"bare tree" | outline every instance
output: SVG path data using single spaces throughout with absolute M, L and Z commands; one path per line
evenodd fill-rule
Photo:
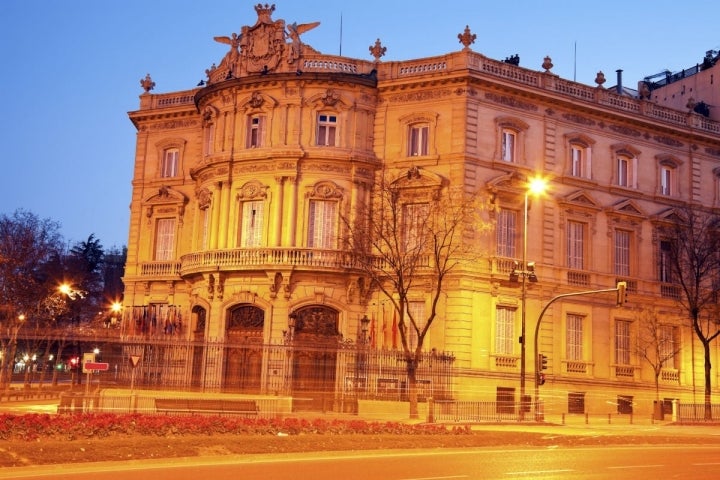
M 639 328 L 638 333 L 637 350 L 637 354 L 646 361 L 652 367 L 654 375 L 656 395 L 656 400 L 659 400 L 659 381 L 662 370 L 669 362 L 679 354 L 681 350 L 681 346 L 675 333 L 676 326 L 663 322 L 656 312 L 648 309 L 642 309 L 637 316 Z
M 661 258 L 661 262 L 666 259 L 669 264 L 669 282 L 679 285 L 681 290 L 680 303 L 689 316 L 692 329 L 702 345 L 704 352 L 704 373 L 705 387 L 704 392 L 705 416 L 708 420 L 712 418 L 711 401 L 711 357 L 710 344 L 720 333 L 720 320 L 717 315 L 718 299 L 720 292 L 720 218 L 713 214 L 688 207 L 677 213 L 668 227 L 662 230 L 665 252 L 668 258 Z
M 48 296 L 52 294 L 54 287 L 50 287 L 46 267 L 50 258 L 63 248 L 57 222 L 46 219 L 42 220 L 34 214 L 23 210 L 17 210 L 12 216 L 4 215 L 0 216 L 0 303 L 2 316 L 0 320 L 2 329 L 4 353 L 0 370 L 0 386 L 8 389 L 13 369 L 19 331 L 27 325 L 26 320 L 36 321 L 46 313 L 44 304 Z
M 390 301 L 398 320 L 397 326 L 407 370 L 410 418 L 418 418 L 418 397 L 416 371 L 422 358 L 423 345 L 427 334 L 438 315 L 438 306 L 449 274 L 458 267 L 460 260 L 468 258 L 469 248 L 464 239 L 479 222 L 475 222 L 477 210 L 474 196 L 459 189 L 454 190 L 417 168 L 412 168 L 407 174 L 391 181 L 381 171 L 366 202 L 356 209 L 352 218 L 344 218 L 350 246 L 358 255 L 360 267 L 369 280 L 369 284 Z M 429 298 L 430 309 L 425 311 L 422 318 L 417 318 L 417 312 L 408 307 L 414 298 Z

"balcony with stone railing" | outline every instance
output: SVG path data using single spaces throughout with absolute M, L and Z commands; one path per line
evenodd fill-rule
M 518 356 L 510 355 L 496 354 L 492 356 L 495 364 L 495 369 L 504 370 L 515 370 L 518 368 L 519 360 Z
M 356 254 L 345 250 L 335 250 L 300 248 L 279 248 L 251 248 L 216 250 L 205 251 L 193 253 L 182 256 L 180 270 L 182 276 L 186 275 L 211 270 L 229 271 L 247 269 L 258 269 L 284 267 L 337 270 L 359 269 L 361 267 L 360 260 Z
M 680 384 L 680 375 L 679 370 L 672 368 L 662 368 L 660 374 L 660 380 L 665 383 L 676 384 L 676 385 Z
M 589 376 L 593 376 L 593 368 L 594 364 L 591 362 L 579 360 L 563 360 L 562 363 L 563 363 L 564 373 L 574 375 Z
M 638 370 L 638 367 L 632 365 L 622 364 L 616 364 L 611 366 L 615 372 L 615 377 L 619 380 L 631 381 L 635 380 L 635 371 Z
M 346 250 L 272 247 L 274 248 L 253 248 L 214 250 L 191 253 L 181 257 L 179 270 L 181 276 L 208 271 L 231 271 L 247 269 L 259 269 L 289 267 L 295 269 L 339 271 L 345 272 L 349 270 L 363 271 L 374 264 L 373 268 L 383 268 L 383 261 L 381 257 L 372 257 Z M 418 260 L 418 267 L 422 269 L 430 266 L 430 256 L 424 256 Z

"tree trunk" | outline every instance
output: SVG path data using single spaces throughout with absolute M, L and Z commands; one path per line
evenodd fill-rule
M 7 356 L 5 360 L 5 364 L 2 371 L 3 381 L 3 389 L 5 392 L 9 391 L 12 383 L 12 377 L 14 369 L 14 359 L 17 352 L 17 333 L 15 333 L 8 343 L 8 350 L 5 352 Z
M 705 406 L 705 420 L 712 420 L 711 390 L 711 376 L 710 345 L 708 341 L 703 341 L 704 355 L 705 359 L 704 364 L 705 388 L 704 400 Z
M 409 410 L 410 408 L 409 417 L 411 419 L 419 419 L 418 404 L 417 386 L 416 369 L 416 359 L 409 359 L 407 362 L 408 386 Z
M 63 338 L 63 340 L 59 341 L 56 356 L 56 362 L 61 361 L 62 355 L 63 350 L 65 346 L 65 342 Z M 57 368 L 53 368 L 52 383 L 53 387 L 57 386 L 58 382 L 58 378 L 59 372 Z

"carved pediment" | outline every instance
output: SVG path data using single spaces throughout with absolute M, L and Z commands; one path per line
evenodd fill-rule
M 164 185 L 160 187 L 152 194 L 143 201 L 144 205 L 179 204 L 184 205 L 188 203 L 188 198 L 182 193 L 170 187 Z
M 651 220 L 653 223 L 660 224 L 672 224 L 683 223 L 687 221 L 682 213 L 678 212 L 675 208 L 669 208 L 660 212 L 652 217 Z
M 597 202 L 588 193 L 583 190 L 579 190 L 566 196 L 557 203 L 566 208 L 578 207 L 591 210 L 600 211 L 601 208 Z
M 606 210 L 607 214 L 611 214 L 626 215 L 641 218 L 647 218 L 647 215 L 631 200 L 626 199 L 617 203 Z

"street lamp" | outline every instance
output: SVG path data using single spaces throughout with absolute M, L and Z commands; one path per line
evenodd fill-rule
M 546 190 L 547 186 L 547 181 L 541 177 L 535 177 L 530 179 L 527 185 L 524 196 L 523 238 L 522 253 L 522 263 L 516 267 L 510 275 L 510 281 L 517 281 L 521 278 L 521 333 L 519 339 L 521 345 L 520 386 L 520 419 L 524 418 L 525 409 L 527 401 L 526 396 L 525 382 L 526 372 L 526 298 L 527 282 L 535 283 L 538 280 L 535 272 L 535 262 L 527 262 L 528 230 L 528 207 L 530 195 L 538 196 Z

